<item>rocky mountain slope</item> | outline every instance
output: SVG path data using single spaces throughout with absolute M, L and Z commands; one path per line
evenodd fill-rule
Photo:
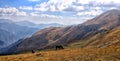
M 47 48 L 53 47 L 53 46 L 57 45 L 61 44 L 59 45 L 64 45 L 70 43 L 83 40 L 90 37 L 95 35 L 99 33 L 105 32 L 117 27 L 118 26 L 120 25 L 120 11 L 118 10 L 111 10 L 109 11 L 108 11 L 90 20 L 89 20 L 86 22 L 85 23 L 73 26 L 64 27 L 60 28 L 60 27 L 47 28 L 37 32 L 36 33 L 32 35 L 32 37 L 26 39 L 20 44 L 19 45 L 16 51 L 17 52 L 32 50 Z
M 117 27 L 111 30 L 106 31 L 99 33 L 96 34 L 90 37 L 83 40 L 78 40 L 79 42 L 72 43 L 68 46 L 71 47 L 79 47 L 84 48 L 82 47 L 87 48 L 97 48 L 110 47 L 110 46 L 115 47 L 119 47 L 120 45 L 120 26 Z

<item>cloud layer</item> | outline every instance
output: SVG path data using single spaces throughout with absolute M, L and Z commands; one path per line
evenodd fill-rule
M 22 11 L 20 11 L 14 7 L 10 7 L 6 8 L 0 8 L 0 16 L 27 16 L 26 12 Z
M 41 1 L 39 0 L 29 0 L 27 1 L 34 2 Z
M 68 25 L 70 21 L 71 23 L 72 24 L 81 23 L 88 19 L 90 19 L 98 15 L 99 15 L 104 12 L 111 9 L 119 9 L 120 7 L 120 0 L 43 0 L 45 1 L 41 0 L 27 0 L 27 5 L 20 5 L 16 7 L 12 6 L 8 7 L 0 7 L 0 16 L 1 18 L 5 17 L 4 18 L 8 17 L 14 19 L 14 15 L 18 17 L 15 17 L 16 20 L 17 18 L 23 20 L 32 20 L 32 21 L 37 23 L 40 22 L 49 23 L 54 22 L 66 24 L 67 21 Z M 22 15 L 22 19 L 21 17 Z

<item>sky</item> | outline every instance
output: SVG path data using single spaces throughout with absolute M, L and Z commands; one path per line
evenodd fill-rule
M 0 19 L 9 19 L 17 22 L 20 21 L 28 21 L 33 22 L 37 24 L 42 24 L 57 23 L 67 25 L 79 24 L 84 22 L 95 17 L 108 10 L 115 9 L 119 9 L 120 7 L 120 0 L 0 0 Z

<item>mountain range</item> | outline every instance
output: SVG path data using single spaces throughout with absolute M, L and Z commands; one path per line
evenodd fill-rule
M 20 42 L 17 40 L 21 39 L 25 39 L 23 38 L 29 37 L 35 32 L 36 32 L 41 29 L 52 26 L 57 26 L 55 25 L 59 26 L 63 26 L 60 24 L 54 24 L 56 25 L 52 24 L 47 24 L 41 25 L 43 24 L 39 25 L 38 23 L 38 25 L 28 21 L 12 22 L 14 21 L 7 19 L 0 19 L 0 48 L 3 48 L 8 46 L 12 44 L 18 42 L 16 41 Z
M 18 22 L 15 22 L 15 24 L 22 26 L 26 26 L 32 28 L 36 28 L 43 29 L 49 27 L 60 27 L 64 26 L 64 25 L 56 23 L 44 24 L 37 24 L 27 21 L 22 21 Z
M 32 36 L 25 39 L 19 43 L 17 45 L 15 48 L 13 47 L 10 48 L 15 50 L 12 52 L 17 53 L 28 51 L 35 50 L 39 50 L 48 49 L 52 48 L 57 45 L 68 45 L 70 44 L 74 46 L 78 45 L 82 47 L 88 48 L 89 47 L 95 47 L 99 48 L 113 45 L 115 46 L 119 46 L 120 44 L 119 38 L 120 36 L 119 37 L 120 23 L 120 10 L 110 10 L 96 17 L 85 22 L 81 24 L 69 26 L 63 27 L 51 27 L 43 29 L 33 34 Z
M 1 47 L 0 48 L 7 46 L 15 42 L 21 38 L 23 38 L 28 35 L 30 35 L 37 30 L 36 28 L 32 28 L 21 26 L 20 26 L 16 24 L 10 20 L 6 19 L 0 19 L 0 40 L 6 44 L 2 44 L 1 42 Z
M 120 25 L 120 18 L 119 14 L 120 16 L 120 11 L 118 10 L 112 10 L 108 11 L 90 20 L 89 20 L 86 22 L 82 24 L 76 25 L 65 27 L 52 27 L 44 29 L 35 33 L 29 38 L 25 39 L 22 43 L 20 43 L 16 50 L 18 52 L 24 51 L 28 51 L 32 50 L 41 49 L 53 47 L 56 45 L 64 45 L 74 42 L 76 42 L 86 39 L 99 33 L 105 32 L 113 29 L 114 28 L 115 28 Z

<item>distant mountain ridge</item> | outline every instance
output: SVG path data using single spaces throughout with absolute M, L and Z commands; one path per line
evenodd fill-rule
M 28 21 L 18 21 L 20 22 L 15 22 L 15 24 L 22 26 L 32 27 L 36 25 L 36 24 L 33 23 Z
M 13 43 L 14 43 L 20 39 L 23 38 L 31 36 L 33 33 L 39 30 L 48 26 L 48 27 L 50 26 L 48 24 L 44 24 L 44 25 L 45 26 L 39 25 L 43 27 L 42 28 L 38 26 L 39 27 L 35 27 L 33 26 L 37 26 L 37 25 L 31 22 L 27 21 L 17 22 L 13 22 L 12 20 L 6 19 L 0 19 L 0 41 L 1 39 L 0 46 L 1 44 L 0 48 L 2 48 L 8 46 Z M 51 24 L 50 25 L 51 26 L 55 26 L 57 25 Z M 61 26 L 59 23 L 58 26 L 60 25 Z
M 21 26 L 25 26 L 33 28 L 37 28 L 42 29 L 49 27 L 60 27 L 64 26 L 64 25 L 56 23 L 44 24 L 37 24 L 27 21 L 22 21 L 14 23 Z
M 29 28 L 30 27 L 20 26 L 11 21 L 11 20 L 8 20 L 8 19 L 0 19 L 0 40 L 2 40 L 5 44 L 3 44 L 3 46 L 0 47 L 1 48 L 5 47 L 4 47 L 9 45 L 15 42 L 21 38 L 23 38 L 27 36 L 29 36 L 32 35 L 34 32 L 36 32 L 38 29 L 37 28 Z M 1 44 L 2 44 L 2 43 Z

